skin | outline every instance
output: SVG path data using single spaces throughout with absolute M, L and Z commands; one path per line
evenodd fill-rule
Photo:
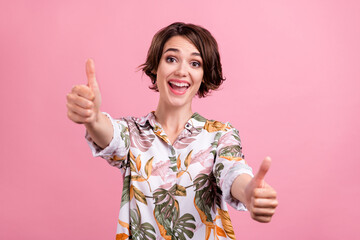
M 198 90 L 203 79 L 203 74 L 202 59 L 199 52 L 193 44 L 185 38 L 180 36 L 176 36 L 169 39 L 165 44 L 161 59 L 158 68 L 155 72 L 157 75 L 157 83 L 160 95 L 158 104 L 155 114 L 157 121 L 161 124 L 171 143 L 175 142 L 177 137 L 184 128 L 184 126 L 193 113 L 191 105 L 192 101 Z M 77 85 L 72 88 L 71 92 L 67 94 L 67 98 L 68 118 L 74 122 L 80 124 L 84 124 L 87 131 L 93 140 L 99 147 L 104 148 L 109 145 L 113 137 L 113 128 L 109 119 L 100 111 L 101 101 L 101 96 L 99 87 L 96 79 L 94 63 L 92 59 L 88 59 L 86 65 L 87 85 Z M 264 178 L 270 167 L 271 159 L 267 156 L 263 161 L 258 172 L 253 178 L 247 174 L 241 174 L 236 178 L 231 187 L 231 193 L 233 197 L 244 203 L 247 207 L 253 219 L 260 222 L 270 222 L 273 215 L 278 204 L 276 191 L 270 185 L 265 182 Z M 172 80 L 184 81 L 190 85 L 184 94 L 180 95 L 172 93 L 168 82 Z
M 203 76 L 202 59 L 198 50 L 192 43 L 185 38 L 180 36 L 176 36 L 171 38 L 165 43 L 163 53 L 158 68 L 156 72 L 157 76 L 157 85 L 160 93 L 158 105 L 155 114 L 157 121 L 161 124 L 169 139 L 173 143 L 178 135 L 184 128 L 184 126 L 193 113 L 191 106 L 194 97 L 200 87 Z M 177 95 L 172 92 L 168 83 L 171 80 L 178 80 L 185 81 L 190 84 L 190 86 L 184 95 Z

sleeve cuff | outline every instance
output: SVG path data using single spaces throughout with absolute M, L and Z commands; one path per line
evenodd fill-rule
M 108 146 L 103 149 L 98 146 L 91 138 L 87 131 L 85 137 L 94 157 L 101 157 L 112 156 L 113 154 L 116 150 L 119 145 L 120 141 L 120 130 L 118 125 L 112 118 L 108 113 L 103 112 L 110 120 L 112 124 L 113 128 L 113 137 L 111 141 Z
M 246 207 L 243 203 L 236 199 L 231 195 L 231 187 L 234 181 L 239 175 L 244 173 L 248 174 L 253 177 L 254 177 L 251 167 L 243 163 L 239 163 L 231 168 L 225 177 L 222 188 L 223 196 L 226 202 L 235 209 L 238 210 L 243 211 L 247 211 Z

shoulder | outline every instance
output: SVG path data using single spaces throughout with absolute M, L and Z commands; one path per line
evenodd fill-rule
M 226 132 L 232 129 L 233 128 L 231 124 L 228 122 L 225 123 L 220 121 L 214 120 L 207 120 L 205 124 L 204 125 L 204 129 L 209 132 L 217 132 L 221 131 L 222 132 Z
M 154 117 L 153 116 L 152 112 L 144 116 L 140 117 L 129 116 L 120 118 L 118 121 L 122 123 L 125 123 L 129 129 L 136 129 L 140 131 L 146 130 L 150 127 Z
M 196 128 L 201 128 L 206 131 L 210 133 L 216 132 L 220 132 L 224 133 L 233 131 L 238 132 L 237 129 L 234 128 L 230 122 L 224 122 L 216 120 L 209 120 L 197 113 L 196 113 L 192 116 L 192 120 L 195 122 L 192 124 L 196 125 Z

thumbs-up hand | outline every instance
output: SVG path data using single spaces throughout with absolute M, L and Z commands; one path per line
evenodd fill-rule
M 257 221 L 262 222 L 270 222 L 273 215 L 278 204 L 276 191 L 268 184 L 264 180 L 265 176 L 269 169 L 271 164 L 271 160 L 270 157 L 266 157 L 263 161 L 258 172 L 254 177 L 247 185 L 244 192 L 245 194 L 246 203 L 247 207 L 250 212 L 252 218 Z
M 100 114 L 101 96 L 99 88 L 96 80 L 94 62 L 92 59 L 88 59 L 86 63 L 86 72 L 88 83 L 87 85 L 76 85 L 72 88 L 71 92 L 67 94 L 67 106 L 68 110 L 67 114 L 68 118 L 76 123 L 90 125 L 97 121 Z

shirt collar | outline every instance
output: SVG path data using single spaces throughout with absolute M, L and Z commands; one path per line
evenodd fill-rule
M 192 133 L 195 132 L 200 132 L 201 130 L 204 126 L 207 120 L 206 118 L 202 117 L 199 113 L 195 112 L 190 118 L 187 122 L 184 127 Z M 156 121 L 154 111 L 152 111 L 140 120 L 139 124 L 144 127 L 147 125 L 150 125 L 153 129 L 157 127 L 161 127 L 161 125 Z

